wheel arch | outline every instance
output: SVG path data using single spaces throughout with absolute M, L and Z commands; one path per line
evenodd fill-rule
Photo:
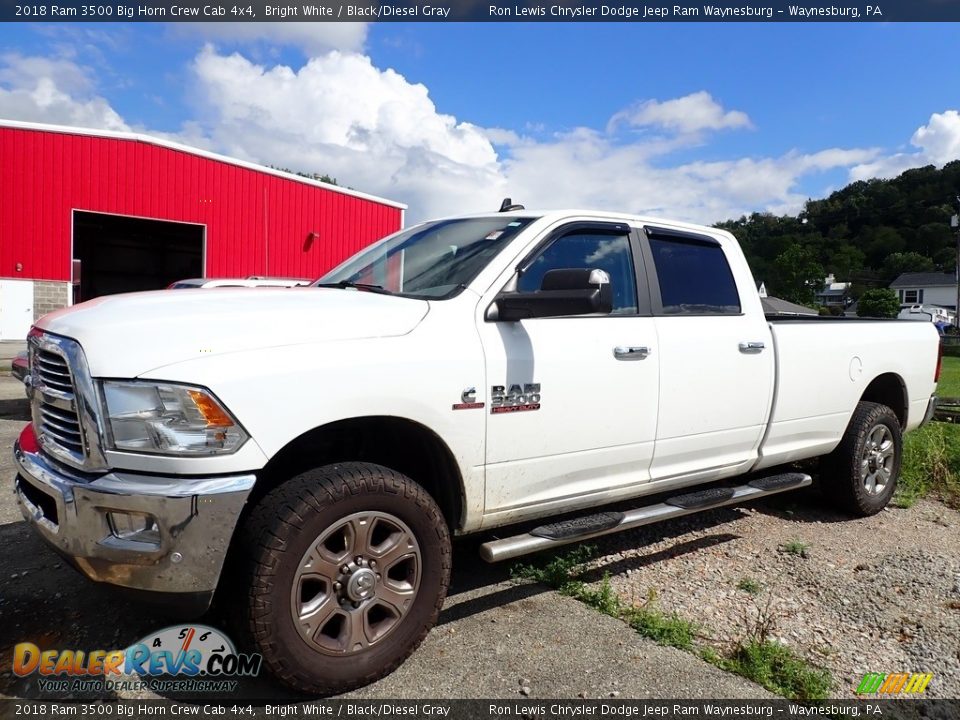
M 440 508 L 451 532 L 462 527 L 465 501 L 463 479 L 458 465 L 451 450 L 438 434 L 419 422 L 395 416 L 366 416 L 339 420 L 311 429 L 290 441 L 274 455 L 257 475 L 257 481 L 248 499 L 247 508 L 251 508 L 270 491 L 285 481 L 309 469 L 339 462 L 367 462 L 382 465 L 405 475 L 421 485 L 433 498 Z
M 908 420 L 908 394 L 904 380 L 897 373 L 884 373 L 873 379 L 866 388 L 861 396 L 860 401 L 872 402 L 881 404 L 891 408 L 898 420 L 901 428 L 905 428 Z

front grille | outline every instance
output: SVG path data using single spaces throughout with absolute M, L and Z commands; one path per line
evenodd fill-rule
M 33 416 L 36 433 L 41 446 L 50 456 L 77 467 L 84 467 L 88 456 L 80 412 L 80 406 L 72 369 L 68 360 L 68 352 L 61 348 L 61 344 L 73 341 L 59 340 L 51 343 L 50 336 L 40 336 L 32 339 L 30 364 L 33 389 Z
M 57 443 L 78 455 L 83 455 L 83 444 L 80 423 L 75 411 L 68 411 L 46 403 L 41 403 L 39 409 L 41 420 L 41 431 L 50 437 L 54 438 Z
M 74 388 L 66 358 L 48 350 L 38 349 L 34 357 L 34 364 L 38 377 L 45 386 L 65 393 L 74 394 Z

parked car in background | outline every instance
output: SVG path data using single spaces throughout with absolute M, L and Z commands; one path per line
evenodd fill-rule
M 305 286 L 311 284 L 312 280 L 303 278 L 286 278 L 250 276 L 246 278 L 219 278 L 215 279 L 199 278 L 184 279 L 170 284 L 167 289 L 189 289 L 231 287 L 286 287 Z
M 902 307 L 898 315 L 898 319 L 915 321 L 925 321 L 932 322 L 938 325 L 942 324 L 947 325 L 952 324 L 954 320 L 954 314 L 946 308 L 940 306 L 916 304 L 908 307 Z
M 11 372 L 13 376 L 23 383 L 28 372 L 28 351 L 22 351 L 16 355 L 12 362 L 11 368 Z

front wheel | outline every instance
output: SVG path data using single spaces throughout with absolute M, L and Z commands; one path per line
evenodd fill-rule
M 256 506 L 245 526 L 241 548 L 245 556 L 247 597 L 246 625 L 269 670 L 286 685 L 307 694 L 335 694 L 371 682 L 393 671 L 418 646 L 437 619 L 449 582 L 451 550 L 448 530 L 439 508 L 424 489 L 408 478 L 385 467 L 364 463 L 341 463 L 306 472 L 274 489 Z
M 887 506 L 894 493 L 901 468 L 902 454 L 902 433 L 899 421 L 893 411 L 885 405 L 860 401 L 838 447 L 824 459 L 822 484 L 826 495 L 842 509 L 859 516 L 872 516 Z

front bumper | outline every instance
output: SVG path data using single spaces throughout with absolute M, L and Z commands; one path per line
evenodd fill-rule
M 22 514 L 42 538 L 90 579 L 148 593 L 151 600 L 197 612 L 206 609 L 216 588 L 233 531 L 256 477 L 252 474 L 211 477 L 162 477 L 116 472 L 89 477 L 51 461 L 36 448 L 31 425 L 27 427 L 13 448 L 18 471 L 14 489 Z M 117 517 L 152 518 L 153 532 L 132 536 L 118 527 Z

